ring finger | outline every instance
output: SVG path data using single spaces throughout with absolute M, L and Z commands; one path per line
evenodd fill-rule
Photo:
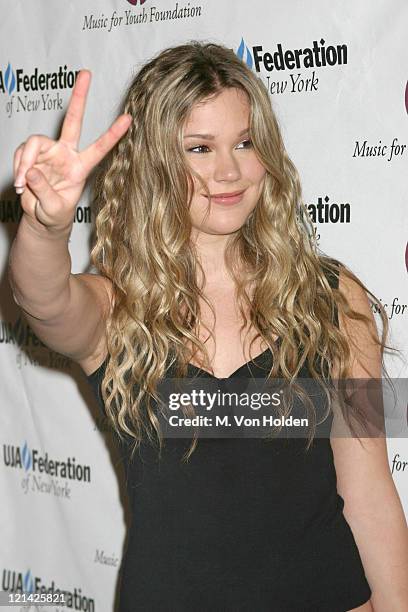
M 19 147 L 15 150 L 13 160 L 13 170 L 14 184 L 16 181 L 17 169 L 20 163 L 21 158 L 24 146 L 25 146 L 25 142 L 22 142 Z

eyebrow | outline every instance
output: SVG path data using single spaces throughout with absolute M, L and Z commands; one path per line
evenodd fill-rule
M 185 138 L 190 138 L 195 137 L 204 139 L 209 140 L 213 140 L 215 139 L 214 135 L 208 134 L 188 134 L 183 137 Z M 249 128 L 250 127 L 246 128 L 240 132 L 239 132 L 238 136 L 241 136 L 247 133 L 249 133 Z

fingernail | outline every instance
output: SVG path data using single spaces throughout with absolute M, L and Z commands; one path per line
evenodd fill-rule
M 16 186 L 15 185 L 15 190 L 18 195 L 20 195 L 24 192 L 25 188 L 24 187 Z

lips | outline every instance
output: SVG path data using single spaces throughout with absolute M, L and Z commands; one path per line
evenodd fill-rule
M 216 204 L 227 206 L 232 205 L 238 203 L 242 201 L 245 190 L 230 192 L 226 192 L 218 194 L 214 194 L 210 196 L 210 201 Z M 205 194 L 203 194 L 206 198 Z
M 244 190 L 240 190 L 242 191 L 239 191 L 223 193 L 212 194 L 211 197 L 214 198 L 227 198 L 236 196 L 242 194 Z

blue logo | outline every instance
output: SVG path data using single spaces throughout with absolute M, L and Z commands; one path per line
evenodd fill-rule
M 27 471 L 31 468 L 32 464 L 32 457 L 31 452 L 28 447 L 27 443 L 26 441 L 22 449 L 22 459 L 23 465 L 26 471 Z
M 23 583 L 24 588 L 24 592 L 34 593 L 34 579 L 32 575 L 30 570 L 28 570 L 24 576 Z
M 253 58 L 251 53 L 243 38 L 242 38 L 238 49 L 236 53 L 236 54 L 248 67 L 248 68 L 252 69 L 253 65 Z
M 6 70 L 5 73 L 5 86 L 7 90 L 9 95 L 13 92 L 16 86 L 16 79 L 15 74 L 12 68 L 10 63 L 9 62 Z

